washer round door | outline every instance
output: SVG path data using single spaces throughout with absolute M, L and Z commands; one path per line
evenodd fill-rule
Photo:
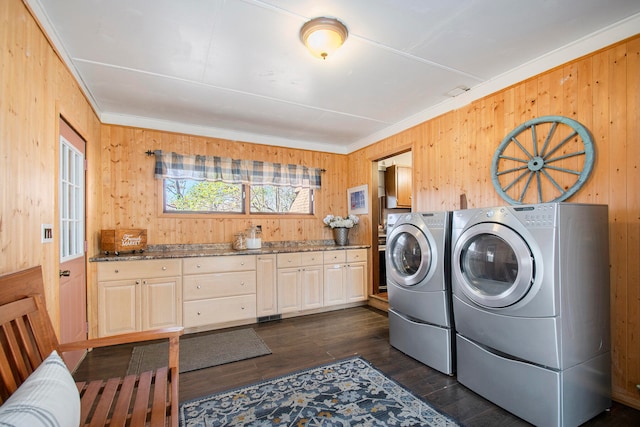
M 520 235 L 507 226 L 493 223 L 481 223 L 470 228 L 463 232 L 456 242 L 453 253 L 452 271 L 463 293 L 472 301 L 481 306 L 492 308 L 502 308 L 510 306 L 521 300 L 529 291 L 534 281 L 535 267 L 534 259 L 528 245 Z
M 401 224 L 392 230 L 388 238 L 386 255 L 387 259 L 386 266 L 388 276 L 397 284 L 405 286 L 413 286 L 417 285 L 429 275 L 435 260 L 431 244 L 425 234 L 416 226 L 409 224 Z

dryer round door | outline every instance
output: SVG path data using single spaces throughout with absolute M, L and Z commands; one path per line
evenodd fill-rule
M 401 224 L 392 230 L 388 237 L 386 254 L 387 260 L 387 274 L 396 284 L 407 286 L 413 286 L 418 284 L 428 276 L 434 262 L 434 253 L 432 252 L 431 245 L 425 234 L 416 226 L 408 224 Z
M 521 300 L 529 291 L 534 281 L 535 268 L 534 259 L 528 245 L 520 235 L 507 226 L 493 223 L 481 223 L 468 229 L 461 234 L 454 247 L 452 265 L 452 271 L 462 291 L 470 300 L 479 305 L 491 308 L 502 308 L 510 306 Z

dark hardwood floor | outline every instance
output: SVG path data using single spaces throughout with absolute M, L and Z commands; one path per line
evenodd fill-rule
M 253 327 L 272 351 L 271 355 L 264 356 L 192 372 L 180 374 L 180 400 L 184 401 L 221 391 L 356 355 L 362 356 L 380 370 L 426 400 L 435 408 L 449 415 L 465 426 L 525 426 L 529 424 L 487 401 L 458 383 L 455 378 L 440 373 L 403 354 L 389 345 L 388 334 L 388 321 L 386 313 L 369 307 L 358 307 L 349 309 L 258 324 L 243 327 Z M 125 375 L 133 345 L 122 345 L 106 349 L 96 349 L 87 356 L 74 375 L 77 380 L 99 376 Z M 640 411 L 614 402 L 611 409 L 590 420 L 584 426 L 640 426 Z

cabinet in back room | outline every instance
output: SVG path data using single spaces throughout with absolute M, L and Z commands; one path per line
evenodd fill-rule
M 385 184 L 387 200 L 387 208 L 411 208 L 412 202 L 412 168 L 407 166 L 393 165 L 386 168 L 385 177 Z

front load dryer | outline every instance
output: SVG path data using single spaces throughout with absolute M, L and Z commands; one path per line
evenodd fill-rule
M 453 212 L 451 263 L 454 319 L 456 324 L 457 372 L 459 382 L 514 414 L 535 425 L 554 426 L 578 426 L 607 408 L 611 405 L 610 372 L 608 206 L 561 203 L 540 204 L 464 210 Z
M 389 322 L 390 344 L 401 351 L 417 360 L 446 374 L 451 375 L 455 372 L 454 339 L 451 305 L 450 271 L 449 267 L 450 239 L 450 212 L 389 214 L 387 220 L 386 269 L 389 301 Z

